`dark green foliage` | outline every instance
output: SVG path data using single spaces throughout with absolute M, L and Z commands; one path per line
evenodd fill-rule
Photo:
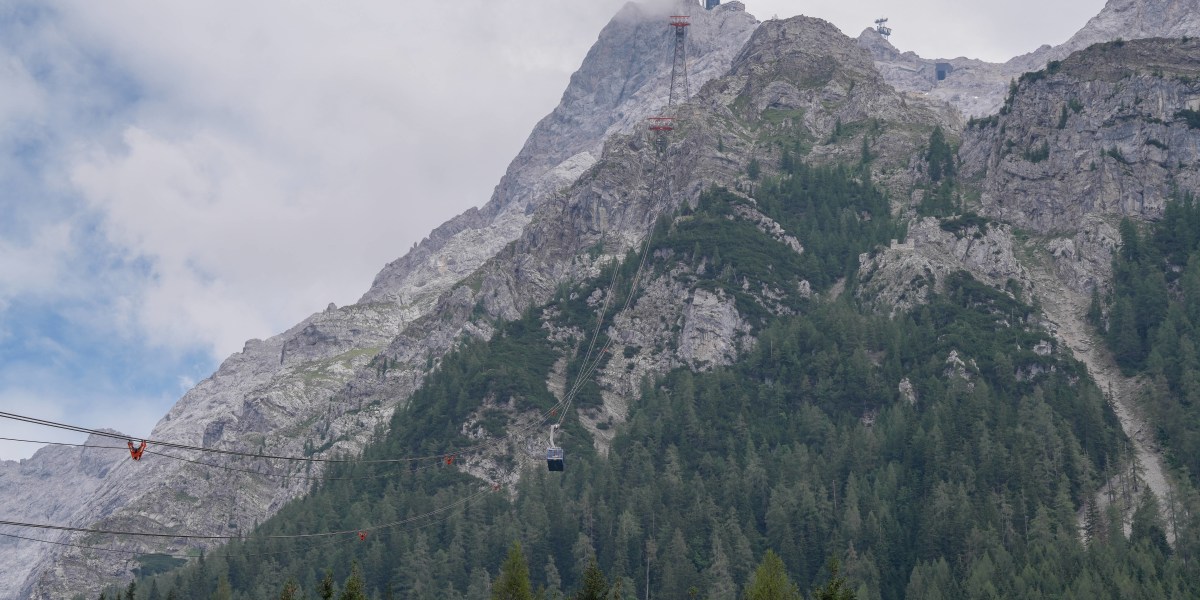
M 856 600 L 856 595 L 850 588 L 847 579 L 840 572 L 840 564 L 835 560 L 829 565 L 830 579 L 826 584 L 814 590 L 812 596 L 812 600 Z
M 928 165 L 928 174 L 931 184 L 918 210 L 920 214 L 928 216 L 948 216 L 957 212 L 958 206 L 956 199 L 957 188 L 955 150 L 946 140 L 942 129 L 938 127 L 932 132 L 925 158 Z
M 1200 223 L 1200 206 L 1191 195 L 1167 203 L 1163 219 L 1143 234 L 1130 219 L 1123 220 L 1120 226 L 1121 247 L 1114 261 L 1114 291 L 1110 305 L 1106 339 L 1120 366 L 1129 373 L 1144 372 L 1160 384 L 1147 387 L 1146 397 L 1160 441 L 1169 450 L 1168 461 L 1190 473 L 1193 478 L 1200 478 L 1200 363 L 1196 350 L 1200 345 Z
M 1024 154 L 1024 158 L 1031 163 L 1039 163 L 1048 159 L 1050 154 L 1050 150 L 1048 141 L 1043 141 L 1041 145 L 1032 147 L 1026 150 Z
M 752 158 L 747 167 L 747 175 L 752 180 L 757 180 L 761 174 L 761 167 L 757 158 Z
M 1084 105 L 1081 101 L 1076 98 L 1071 98 L 1068 102 L 1068 107 L 1076 114 L 1080 113 L 1083 109 Z
M 327 571 L 324 578 L 321 580 L 318 594 L 322 600 L 332 600 L 336 592 L 333 576 L 331 571 Z
M 1059 129 L 1065 129 L 1068 122 L 1069 116 L 1068 109 L 1066 105 L 1062 107 L 1057 127 Z
M 858 255 L 893 238 L 903 237 L 903 230 L 891 217 L 887 198 L 871 185 L 857 182 L 847 170 L 812 167 L 798 162 L 781 178 L 767 178 L 758 191 L 755 208 L 778 222 L 787 231 L 804 241 L 804 253 L 798 256 L 793 249 L 760 232 L 754 222 L 733 218 L 739 205 L 749 207 L 746 200 L 724 189 L 714 189 L 703 194 L 695 213 L 675 223 L 669 234 L 665 231 L 655 237 L 653 253 L 669 250 L 674 257 L 687 257 L 694 262 L 704 261 L 706 265 L 700 286 L 724 291 L 736 298 L 738 310 L 758 326 L 771 315 L 756 296 L 764 285 L 783 291 L 795 290 L 798 282 L 806 279 L 814 289 L 822 289 L 857 270 Z M 797 294 L 788 294 L 780 301 L 794 311 L 804 302 Z
M 1196 596 L 1200 580 L 1182 551 L 1162 556 L 1152 520 L 1138 526 L 1138 543 L 1126 543 L 1119 523 L 1087 551 L 1080 544 L 1075 515 L 1118 457 L 1119 425 L 1081 366 L 1061 351 L 1042 356 L 1032 348 L 1054 343 L 1027 302 L 960 273 L 945 277 L 944 292 L 910 314 L 891 319 L 861 311 L 848 291 L 840 301 L 786 300 L 789 311 L 769 311 L 741 280 L 788 289 L 804 276 L 818 288 L 853 272 L 858 254 L 899 234 L 883 195 L 839 169 L 819 169 L 796 163 L 793 172 L 763 181 L 757 208 L 803 240 L 806 252 L 798 255 L 734 214 L 743 199 L 723 189 L 707 192 L 693 213 L 656 224 L 652 269 L 710 264 L 694 283 L 732 295 L 740 313 L 754 317 L 756 342 L 736 363 L 700 374 L 682 368 L 644 385 L 603 458 L 596 453 L 586 431 L 571 417 L 562 436 L 573 462 L 564 473 L 526 472 L 511 496 L 495 493 L 434 518 L 382 528 L 447 506 L 477 492 L 480 483 L 454 469 L 351 464 L 331 468 L 332 476 L 380 478 L 327 481 L 265 523 L 258 534 L 293 534 L 373 527 L 371 537 L 318 543 L 263 539 L 255 534 L 189 566 L 173 581 L 166 575 L 155 580 L 183 598 L 209 598 L 224 577 L 240 597 L 270 597 L 291 577 L 309 590 L 321 590 L 319 574 L 329 568 L 328 592 L 359 563 L 367 596 L 425 599 L 479 597 L 523 579 L 514 589 L 580 590 L 592 560 L 628 598 L 728 597 L 751 581 L 759 556 L 774 548 L 788 578 L 804 590 L 824 585 L 827 558 L 841 559 L 846 577 L 864 597 L 899 600 L 911 589 L 945 597 L 1080 597 L 1080 590 L 1096 590 L 1092 597 L 1121 597 L 1131 581 L 1151 590 L 1168 586 L 1180 597 Z M 446 358 L 363 456 L 368 459 L 430 454 L 467 443 L 458 427 L 487 398 L 527 410 L 551 406 L 545 383 L 556 350 L 532 314 L 500 328 L 490 341 L 466 341 Z M 549 302 L 561 321 L 592 330 L 598 317 L 585 300 L 595 289 L 606 289 L 614 271 L 606 270 L 598 280 L 565 287 Z M 616 272 L 618 282 L 629 281 L 637 262 L 631 254 Z M 919 396 L 911 404 L 896 391 L 907 378 Z M 632 291 L 620 282 L 611 299 L 619 305 Z M 1200 291 L 1200 260 L 1194 274 L 1181 277 Z M 513 560 L 511 543 L 518 538 L 523 559 Z
M 928 173 L 930 180 L 936 183 L 941 181 L 945 178 L 953 178 L 955 173 L 955 157 L 954 150 L 946 140 L 944 133 L 940 126 L 935 128 L 931 135 L 927 152 L 925 157 L 928 164 Z
M 954 233 L 957 237 L 962 237 L 965 231 L 972 229 L 978 230 L 977 236 L 987 232 L 988 229 L 994 222 L 987 218 L 973 213 L 968 213 L 944 220 L 940 224 L 940 228 L 948 232 Z
M 145 554 L 137 556 L 135 560 L 139 565 L 132 570 L 134 574 L 139 577 L 147 577 L 176 568 L 186 563 L 185 560 L 164 554 Z
M 532 600 L 533 596 L 528 566 L 519 542 L 514 542 L 509 551 L 508 556 L 501 568 L 500 573 L 492 588 L 491 600 Z
M 1188 109 L 1178 111 L 1175 115 L 1175 118 L 1184 120 L 1188 127 L 1194 129 L 1200 129 L 1200 111 Z
M 978 118 L 974 117 L 970 118 L 968 122 L 968 129 L 980 128 L 981 129 L 989 127 L 996 127 L 999 123 L 999 115 L 990 115 L 992 116 Z
M 1048 74 L 1046 69 L 1042 70 L 1023 73 L 1020 77 L 1018 81 L 1019 84 L 1033 84 L 1046 78 Z
M 1169 150 L 1169 146 L 1166 144 L 1156 139 L 1148 138 L 1144 144 L 1156 147 L 1163 150 Z
M 609 593 L 609 585 L 603 572 L 593 557 L 584 573 L 582 582 L 579 590 L 572 596 L 572 600 L 607 600 Z
M 301 592 L 298 585 L 295 580 L 289 579 L 284 585 L 279 597 L 279 600 L 300 600 L 301 596 Z
M 1119 148 L 1114 147 L 1104 152 L 1105 155 L 1110 157 L 1116 160 L 1122 164 L 1128 165 L 1133 164 L 1124 155 Z
M 783 562 L 773 550 L 768 550 L 762 561 L 754 572 L 744 595 L 744 600 L 802 600 L 798 587 L 790 581 Z

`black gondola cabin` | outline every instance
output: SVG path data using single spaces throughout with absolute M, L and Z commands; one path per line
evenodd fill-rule
M 565 467 L 564 461 L 565 457 L 564 449 L 557 447 L 550 447 L 547 451 L 547 466 L 549 471 L 557 471 L 559 472 L 564 471 Z

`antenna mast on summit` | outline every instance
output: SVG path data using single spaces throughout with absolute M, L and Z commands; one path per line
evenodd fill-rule
M 877 33 L 886 39 L 890 37 L 892 30 L 887 24 L 889 19 L 885 17 L 875 20 L 876 28 Z
M 677 102 L 685 102 L 690 94 L 687 72 L 686 47 L 687 30 L 690 25 L 690 16 L 682 15 L 670 16 L 669 25 L 674 28 L 675 36 L 673 63 L 671 77 L 671 85 L 668 106 L 675 106 Z

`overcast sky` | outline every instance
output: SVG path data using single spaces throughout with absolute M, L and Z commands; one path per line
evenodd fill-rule
M 249 338 L 274 335 L 330 302 L 351 304 L 367 289 L 375 273 L 448 217 L 483 203 L 536 121 L 552 109 L 597 34 L 624 0 L 537 0 L 333 3 L 310 0 L 264 1 L 0 0 L 0 409 L 144 435 L 179 396 Z M 940 0 L 746 0 L 748 10 L 761 19 L 807 14 L 829 19 L 853 37 L 880 16 L 890 17 L 894 44 L 927 57 L 967 55 L 997 61 L 1066 39 L 1104 6 L 1102 0 L 975 2 Z M 0 436 L 64 441 L 60 433 L 0 423 Z M 30 456 L 37 446 L 0 442 L 0 459 Z

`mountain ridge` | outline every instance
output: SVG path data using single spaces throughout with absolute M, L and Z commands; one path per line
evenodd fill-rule
M 354 452 L 391 419 L 391 410 L 414 393 L 446 353 L 468 340 L 486 340 L 527 311 L 552 300 L 564 284 L 593 279 L 640 245 L 661 215 L 698 207 L 702 194 L 717 185 L 753 202 L 760 176 L 750 176 L 752 161 L 767 175 L 779 172 L 790 154 L 817 165 L 862 164 L 891 195 L 898 211 L 907 215 L 928 183 L 922 150 L 937 125 L 956 135 L 964 124 L 936 101 L 896 93 L 869 55 L 822 20 L 800 18 L 756 24 L 735 2 L 695 19 L 694 32 L 715 30 L 692 78 L 704 83 L 692 104 L 678 108 L 679 131 L 661 158 L 641 127 L 644 117 L 658 112 L 665 97 L 664 64 L 649 60 L 624 74 L 636 93 L 605 85 L 602 52 L 594 48 L 556 110 L 539 124 L 486 206 L 470 210 L 435 230 L 426 241 L 384 268 L 357 305 L 329 308 L 268 341 L 253 340 L 171 410 L 154 432 L 208 447 L 251 448 L 263 444 L 277 452 Z M 664 300 L 663 306 L 635 305 L 613 317 L 609 334 L 632 353 L 599 368 L 596 398 L 579 414 L 582 426 L 602 454 L 639 394 L 641 382 L 684 365 L 702 371 L 727 364 L 754 344 L 749 317 L 734 295 L 741 292 L 764 306 L 787 307 L 778 300 L 805 289 L 745 288 L 742 292 L 693 289 L 687 268 L 674 274 L 657 274 L 646 283 L 648 293 Z M 120 527 L 173 526 L 179 529 L 241 531 L 304 491 L 307 484 L 220 476 L 200 483 L 176 470 L 144 500 L 151 506 L 181 493 L 219 508 L 219 520 L 170 515 L 122 504 L 130 486 L 110 486 L 86 507 L 92 514 L 80 521 Z M 665 55 L 661 16 L 628 4 L 601 35 L 596 46 L 620 56 L 644 44 Z M 35 597 L 56 597 L 65 590 L 63 579 L 79 579 L 94 571 L 116 580 L 128 574 L 127 567 L 72 551 L 58 557 L 57 572 L 29 578 L 24 589 Z M 794 238 L 793 252 L 802 257 L 806 241 L 750 204 L 740 205 L 733 221 L 748 221 L 782 239 Z M 1011 244 L 1011 231 L 975 248 L 976 272 L 1004 273 L 1006 258 L 983 251 Z M 526 453 L 514 468 L 497 460 L 474 473 L 486 479 L 513 483 L 521 465 L 537 461 Z M 944 237 L 948 248 L 962 241 L 934 224 L 924 227 L 928 238 Z M 581 340 L 587 331 L 566 325 L 556 334 Z M 549 375 L 566 382 L 571 366 L 564 362 Z M 777 144 L 781 138 L 803 140 L 793 147 Z M 581 126 L 581 117 L 596 112 L 602 116 Z M 982 143 L 967 144 L 967 162 Z M 254 465 L 280 473 L 281 465 Z M 137 552 L 143 545 L 127 544 L 121 548 Z

